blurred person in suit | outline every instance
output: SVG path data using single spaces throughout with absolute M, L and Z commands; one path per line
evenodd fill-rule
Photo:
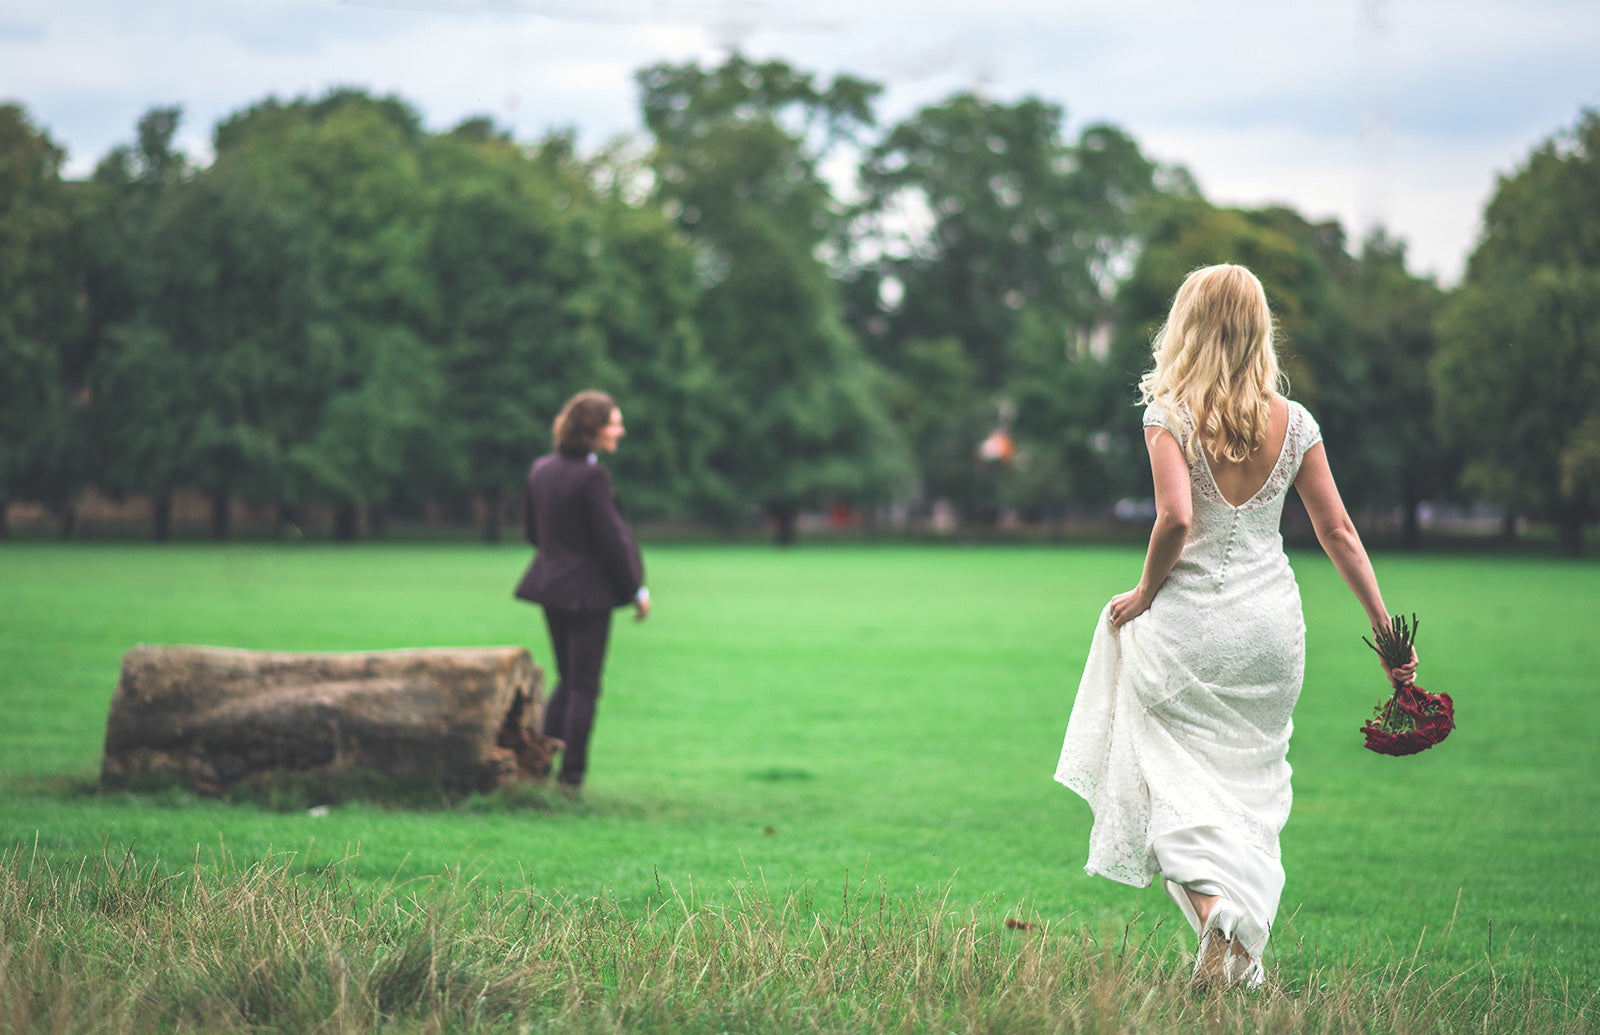
M 543 606 L 559 678 L 545 710 L 542 733 L 564 742 L 558 778 L 561 789 L 575 794 L 586 776 L 588 744 L 594 724 L 613 609 L 631 603 L 639 622 L 649 616 L 651 605 L 636 539 L 618 507 L 608 470 L 598 462 L 598 455 L 614 453 L 625 431 L 621 412 L 612 397 L 600 391 L 582 391 L 568 400 L 553 423 L 554 451 L 535 460 L 528 474 L 523 501 L 524 535 L 537 554 L 516 588 L 515 597 Z

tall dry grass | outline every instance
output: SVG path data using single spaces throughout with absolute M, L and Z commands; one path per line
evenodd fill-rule
M 1260 993 L 1195 994 L 1188 986 L 1189 938 L 1164 930 L 1104 934 L 1031 918 L 1032 929 L 1010 929 L 992 913 L 951 908 L 937 893 L 898 898 L 863 881 L 828 890 L 814 884 L 773 893 L 756 877 L 714 900 L 670 889 L 627 911 L 609 898 L 571 901 L 452 875 L 425 883 L 373 885 L 352 879 L 336 864 L 305 870 L 290 855 L 241 866 L 224 856 L 171 873 L 126 851 L 71 862 L 22 846 L 0 856 L 0 1030 L 15 1032 L 271 1031 L 762 1032 L 1314 1032 L 1591 1031 L 1596 1019 L 1594 993 L 1500 977 L 1491 960 L 1464 973 L 1437 975 L 1422 950 L 1383 966 L 1319 963 L 1292 945 L 1281 951 L 1273 984 Z

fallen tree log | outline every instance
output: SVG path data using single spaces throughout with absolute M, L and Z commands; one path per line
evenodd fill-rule
M 452 791 L 488 790 L 523 776 L 541 778 L 549 772 L 551 751 L 560 744 L 538 735 L 543 672 L 524 647 L 419 649 L 356 653 L 280 653 L 204 647 L 139 645 L 126 654 L 108 715 L 101 785 L 120 788 L 174 780 L 203 793 L 217 793 L 244 781 L 269 782 L 280 774 L 370 774 L 407 786 L 435 786 Z

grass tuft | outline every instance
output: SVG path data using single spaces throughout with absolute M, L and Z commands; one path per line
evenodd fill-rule
M 1595 998 L 1523 973 L 1513 982 L 1499 976 L 1490 949 L 1479 966 L 1441 977 L 1421 942 L 1409 957 L 1369 968 L 1359 961 L 1273 968 L 1307 976 L 1257 992 L 1197 993 L 1189 987 L 1190 938 L 1160 924 L 1140 935 L 1137 920 L 1109 933 L 1027 914 L 1013 927 L 990 909 L 952 907 L 947 887 L 900 897 L 864 878 L 840 887 L 836 904 L 814 883 L 773 893 L 757 875 L 712 901 L 693 889 L 668 888 L 644 909 L 626 909 L 609 896 L 569 900 L 453 874 L 431 881 L 373 883 L 352 877 L 348 861 L 307 869 L 286 853 L 241 866 L 224 853 L 175 873 L 110 847 L 72 866 L 22 845 L 0 857 L 0 1030 L 57 1032 L 445 1030 L 555 1032 L 1031 1032 L 1198 1031 L 1323 1032 L 1592 1031 Z

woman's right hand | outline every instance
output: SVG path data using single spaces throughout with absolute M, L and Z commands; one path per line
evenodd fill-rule
M 1110 605 L 1110 617 L 1113 627 L 1118 627 L 1148 610 L 1151 604 L 1152 594 L 1146 594 L 1142 584 L 1133 590 L 1119 595 L 1113 598 Z
M 1410 662 L 1406 665 L 1398 668 L 1390 669 L 1385 665 L 1385 672 L 1393 687 L 1398 688 L 1413 684 L 1415 680 L 1415 673 L 1418 663 L 1418 657 L 1413 647 Z

